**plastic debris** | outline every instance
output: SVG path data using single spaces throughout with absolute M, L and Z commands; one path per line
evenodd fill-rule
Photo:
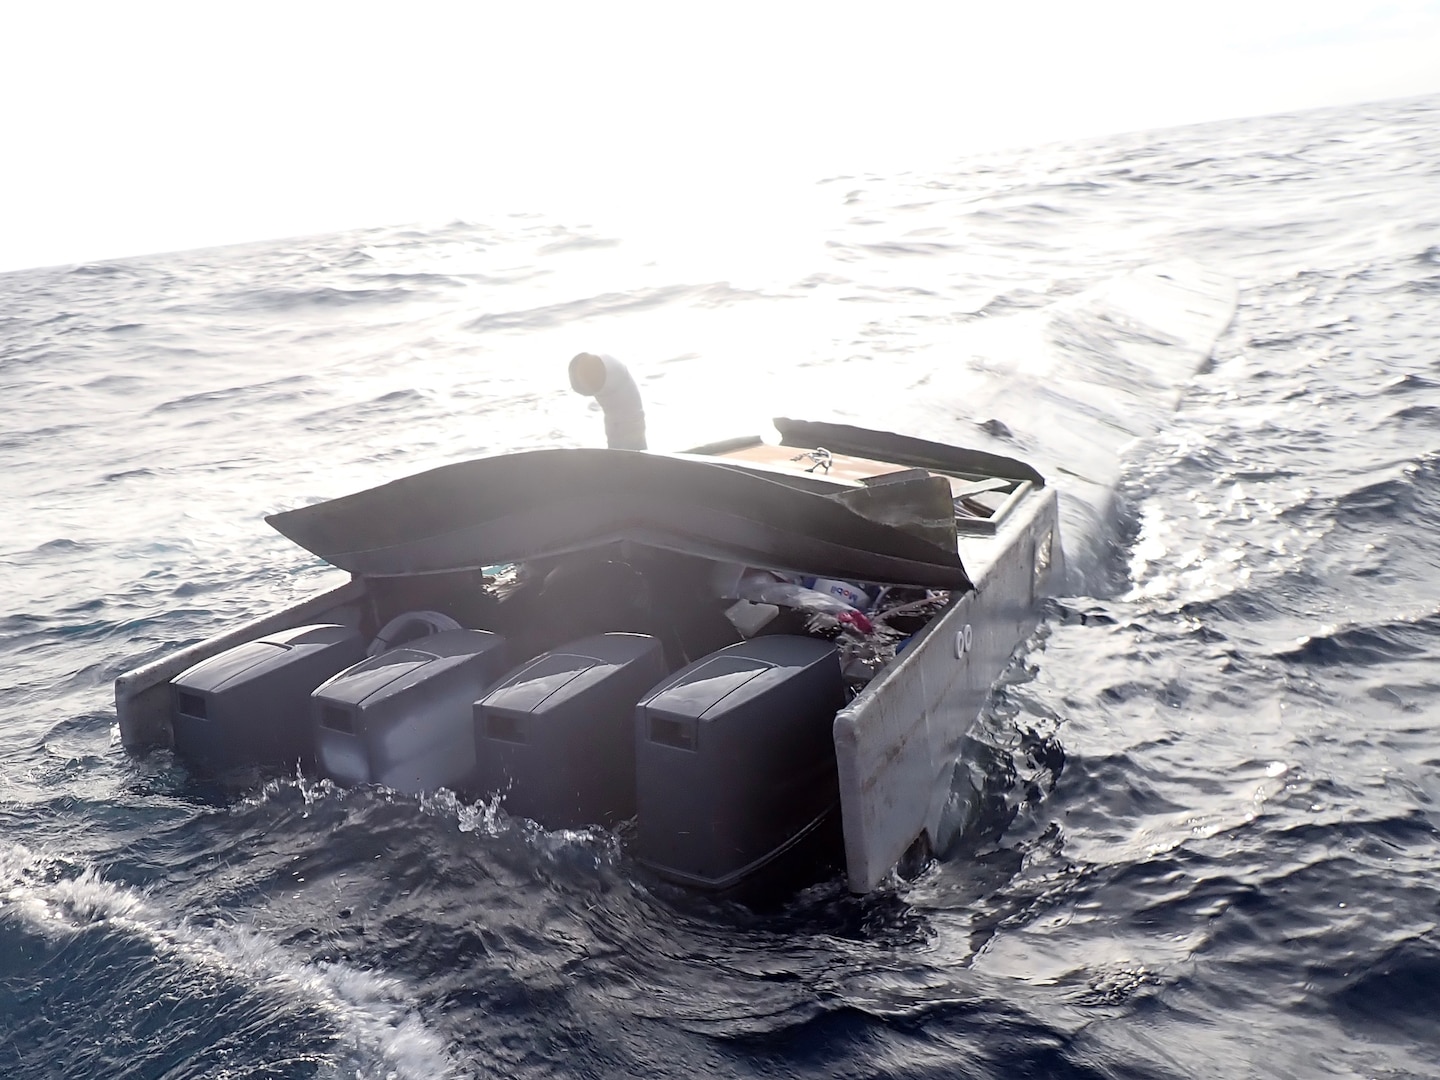
M 780 580 L 773 574 L 764 571 L 748 573 L 738 583 L 738 592 L 741 599 L 789 608 L 813 615 L 827 615 L 842 625 L 853 628 L 863 634 L 869 634 L 873 629 L 873 625 L 865 614 L 838 597 L 787 581 Z

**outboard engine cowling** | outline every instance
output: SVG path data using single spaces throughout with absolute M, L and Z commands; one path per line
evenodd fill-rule
M 364 657 L 364 641 L 356 629 L 336 624 L 318 624 L 281 631 L 237 645 L 188 668 L 171 680 L 172 720 L 175 754 L 200 772 L 222 773 L 245 766 L 289 766 L 314 760 L 310 716 L 310 695 L 318 685 Z
M 793 849 L 838 813 L 839 797 L 832 729 L 834 717 L 845 700 L 839 653 L 831 643 L 809 637 L 776 635 L 755 638 L 704 657 L 658 685 L 639 702 L 636 712 L 637 855 L 640 861 L 665 877 L 690 886 L 722 891 L 741 884 Z
M 377 783 L 409 794 L 463 785 L 475 766 L 472 706 L 507 667 L 505 639 L 488 631 L 464 629 L 433 634 L 353 665 L 318 688 L 311 698 L 317 764 L 322 774 L 345 784 Z
M 667 673 L 660 641 L 642 633 L 607 633 L 565 644 L 532 660 L 511 673 L 474 705 L 477 764 L 473 789 L 484 794 L 503 792 L 508 812 L 533 819 L 546 828 L 571 828 L 594 823 L 612 823 L 635 815 L 634 709 L 637 701 Z

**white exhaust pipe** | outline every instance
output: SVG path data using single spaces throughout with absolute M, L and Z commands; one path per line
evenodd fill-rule
M 647 450 L 643 406 L 637 384 L 623 363 L 606 354 L 579 353 L 569 362 L 569 378 L 572 389 L 579 393 L 596 398 L 604 413 L 607 444 L 611 449 Z

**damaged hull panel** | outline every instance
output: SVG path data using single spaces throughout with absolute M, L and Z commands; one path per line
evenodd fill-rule
M 432 574 L 560 555 L 623 540 L 697 556 L 825 577 L 965 590 L 970 584 L 959 556 L 901 530 L 869 520 L 797 478 L 694 458 L 619 450 L 555 449 L 513 453 L 445 466 L 338 499 L 270 516 L 268 522 L 284 535 L 334 565 L 364 578 Z

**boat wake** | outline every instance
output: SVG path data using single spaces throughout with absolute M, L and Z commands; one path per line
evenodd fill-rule
M 271 939 L 260 928 L 171 917 L 142 892 L 105 880 L 94 867 L 79 868 L 13 843 L 0 849 L 0 942 L 7 975 L 14 977 L 28 966 L 29 995 L 48 998 L 63 1010 L 105 1015 L 112 1039 L 75 1045 L 52 1033 L 46 1073 L 107 1075 L 121 1054 L 133 1070 L 137 1053 L 152 1054 L 156 1074 L 183 1060 L 223 1073 L 223 1061 L 232 1051 L 226 1037 L 212 1042 L 213 1030 L 267 1032 L 244 1040 L 246 1057 L 269 1048 L 276 1056 L 272 1068 L 302 1060 L 325 1075 L 403 1080 L 454 1076 L 456 1072 L 445 1043 L 414 1010 L 414 990 L 394 976 L 360 970 L 343 963 L 308 960 Z M 153 1027 L 162 1029 L 157 1039 L 140 1034 Z

